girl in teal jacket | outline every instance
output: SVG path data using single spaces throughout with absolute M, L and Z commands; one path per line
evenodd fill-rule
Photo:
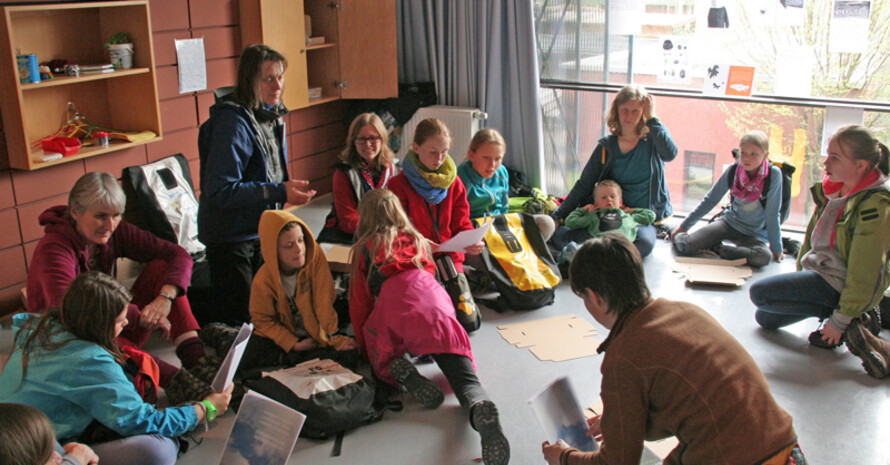
M 117 345 L 117 337 L 127 323 L 127 306 L 131 297 L 125 288 L 108 276 L 98 272 L 87 272 L 76 277 L 63 296 L 60 308 L 50 310 L 42 315 L 24 314 L 14 316 L 15 348 L 0 378 L 0 396 L 4 401 L 30 405 L 43 411 L 50 419 L 61 443 L 73 440 L 98 429 L 109 431 L 119 440 L 89 444 L 100 458 L 102 464 L 174 464 L 178 451 L 178 444 L 172 438 L 190 431 L 203 421 L 212 419 L 226 410 L 231 396 L 231 387 L 222 393 L 213 393 L 200 403 L 158 410 L 142 399 L 123 368 L 126 358 Z

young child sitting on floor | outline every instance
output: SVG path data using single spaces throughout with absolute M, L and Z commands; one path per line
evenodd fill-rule
M 605 180 L 596 184 L 594 191 L 594 203 L 586 205 L 575 210 L 566 218 L 565 225 L 572 230 L 586 229 L 589 237 L 574 241 L 582 242 L 588 238 L 598 237 L 610 232 L 619 232 L 633 242 L 636 238 L 638 226 L 646 226 L 652 224 L 655 219 L 655 212 L 649 209 L 628 207 L 623 204 L 622 191 L 618 183 L 612 180 Z
M 461 405 L 468 413 L 471 426 L 481 434 L 483 462 L 487 465 L 508 464 L 510 454 L 509 444 L 500 426 L 497 408 L 481 385 L 476 375 L 472 351 L 468 336 L 456 319 L 450 298 L 434 277 L 435 267 L 427 240 L 415 228 L 403 210 L 397 197 L 389 190 L 378 189 L 367 192 L 358 205 L 360 218 L 356 236 L 358 240 L 352 251 L 353 271 L 350 289 L 350 315 L 357 340 L 364 354 L 369 358 L 375 375 L 384 382 L 402 387 L 425 408 L 437 408 L 444 400 L 443 393 L 437 384 L 421 375 L 405 355 L 431 354 L 451 386 Z

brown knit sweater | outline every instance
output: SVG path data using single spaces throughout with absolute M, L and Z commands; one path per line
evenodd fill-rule
M 603 446 L 598 452 L 574 452 L 565 459 L 568 464 L 639 464 L 644 440 L 655 440 L 675 435 L 681 443 L 663 463 L 668 464 L 757 464 L 774 455 L 796 440 L 790 415 L 778 405 L 770 393 L 767 381 L 749 354 L 724 328 L 702 309 L 692 304 L 659 299 L 620 318 L 599 350 L 605 352 L 602 368 Z

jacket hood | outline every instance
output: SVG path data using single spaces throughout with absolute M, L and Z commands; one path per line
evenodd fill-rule
M 305 252 L 306 259 L 305 260 L 304 268 L 311 267 L 319 258 L 319 256 L 322 252 L 315 241 L 314 236 L 310 230 L 303 221 L 288 211 L 282 210 L 266 210 L 261 216 L 258 229 L 262 255 L 265 263 L 272 264 L 276 270 L 278 266 L 277 245 L 278 237 L 282 229 L 289 223 L 294 222 L 298 223 L 302 230 L 304 236 Z
M 211 117 L 223 111 L 234 111 L 247 112 L 248 108 L 233 99 L 233 93 L 229 93 L 221 97 L 210 107 L 209 111 Z M 268 110 L 264 108 L 254 110 L 253 112 L 258 121 L 263 122 L 273 120 L 288 114 L 289 110 L 281 103 L 280 103 Z
M 86 244 L 83 238 L 78 234 L 75 226 L 67 217 L 67 206 L 60 205 L 46 209 L 38 218 L 38 222 L 44 229 L 44 234 L 56 234 L 66 238 L 74 246 L 75 250 L 80 250 L 85 248 Z

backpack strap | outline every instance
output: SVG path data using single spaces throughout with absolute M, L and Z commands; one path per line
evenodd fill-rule
M 598 178 L 596 183 L 598 183 L 605 179 L 607 173 L 606 169 L 607 153 L 606 148 L 606 144 L 603 144 L 602 146 L 601 163 L 602 167 Z

